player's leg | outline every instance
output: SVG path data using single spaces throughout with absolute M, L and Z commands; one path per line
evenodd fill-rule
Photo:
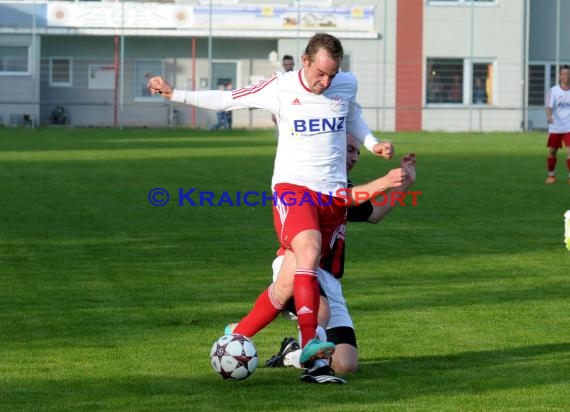
M 353 328 L 347 327 L 339 327 L 335 328 L 327 329 L 327 336 L 329 340 L 335 344 L 335 353 L 331 360 L 331 367 L 336 373 L 345 374 L 350 374 L 356 372 L 358 368 L 358 356 L 355 333 Z
M 340 230 L 344 234 L 344 226 L 346 214 L 346 208 L 337 202 L 336 202 L 329 196 L 322 194 L 312 193 L 316 196 L 312 199 L 317 205 L 319 228 L 319 232 L 321 235 L 321 246 L 318 264 L 331 253 L 331 245 L 332 239 L 336 239 Z M 332 351 L 324 356 L 317 356 L 317 358 L 330 358 Z M 300 361 L 304 366 L 306 358 L 302 355 Z M 329 298 L 325 288 L 321 285 L 327 298 Z M 329 340 L 328 343 L 335 347 Z M 320 277 L 321 270 L 318 271 Z
M 334 345 L 326 342 L 320 342 L 315 336 L 319 304 L 319 291 L 317 279 L 317 270 L 320 259 L 322 238 L 319 223 L 319 212 L 316 199 L 317 194 L 304 187 L 287 184 L 279 184 L 275 186 L 274 224 L 282 247 L 294 253 L 296 265 L 294 270 L 293 291 L 298 324 L 302 339 L 300 343 L 303 349 L 300 360 L 302 364 L 316 358 L 329 357 L 334 351 Z M 311 196 L 315 201 L 300 201 Z
M 567 153 L 566 164 L 568 171 L 568 184 L 570 184 L 570 146 L 567 146 Z
M 274 320 L 283 309 L 285 304 L 293 295 L 293 275 L 296 263 L 295 257 L 292 252 L 287 251 L 281 259 L 281 265 L 276 280 L 257 299 L 252 309 L 237 325 L 232 331 L 250 337 L 254 335 Z
M 300 360 L 301 365 L 316 358 L 328 358 L 334 350 L 334 345 L 324 345 L 320 340 L 315 339 L 318 322 L 318 316 L 320 300 L 320 296 L 317 278 L 317 270 L 320 259 L 321 233 L 317 230 L 304 230 L 296 235 L 292 240 L 291 245 L 294 252 L 297 264 L 294 282 L 294 295 L 298 324 L 301 336 L 301 345 L 303 349 Z
M 302 369 L 299 360 L 300 360 L 301 350 L 298 342 L 302 339 L 299 335 L 299 338 L 287 337 L 283 339 L 279 351 L 264 363 L 268 367 L 293 367 Z M 316 337 L 322 342 L 328 342 L 325 326 L 327 326 L 330 314 L 328 302 L 323 290 L 320 287 L 320 300 L 318 318 L 318 324 L 316 332 Z M 285 305 L 284 312 L 292 304 L 292 312 L 293 318 L 289 317 L 290 320 L 296 320 L 296 317 L 293 298 Z
M 327 297 L 325 293 L 321 289 L 320 294 L 320 299 L 318 315 L 318 325 L 326 330 L 330 317 L 330 310 Z M 323 340 L 320 337 L 318 338 Z
M 251 311 L 232 328 L 231 332 L 249 337 L 253 337 L 258 332 L 274 320 L 283 309 L 283 305 L 275 298 L 274 284 L 271 284 L 268 288 L 259 295 Z
M 554 184 L 556 180 L 555 177 L 556 173 L 555 172 L 557 160 L 557 148 L 553 148 L 549 147 L 548 149 L 547 166 L 547 175 L 546 184 Z
M 568 171 L 568 184 L 570 184 L 570 131 L 569 133 L 565 133 L 563 138 L 564 144 L 565 148 L 566 146 L 567 152 L 566 164 Z
M 331 368 L 336 372 L 342 374 L 352 373 L 356 371 L 358 367 L 358 358 L 356 338 L 354 330 L 354 326 L 345 300 L 342 291 L 342 286 L 340 281 L 327 271 L 321 270 L 319 273 L 319 282 L 327 295 L 328 304 L 330 309 L 330 318 L 327 327 L 327 339 L 336 345 L 335 353 L 331 360 Z
M 295 235 L 291 244 L 297 263 L 294 280 L 294 291 L 295 305 L 299 327 L 302 339 L 301 344 L 304 347 L 309 341 L 315 337 L 315 333 L 318 322 L 319 298 L 317 275 L 317 269 L 320 256 L 321 235 L 318 230 L 305 230 Z
M 331 366 L 334 362 L 335 357 L 337 357 L 338 353 L 335 346 L 334 356 L 329 359 L 318 359 L 310 363 L 309 367 L 305 368 L 300 378 L 301 381 L 309 383 L 330 384 L 345 384 L 346 380 L 335 375 L 335 371 Z M 298 351 L 296 352 L 291 352 L 285 356 L 284 363 L 300 368 Z M 333 340 L 328 337 L 328 332 L 320 326 L 317 329 L 317 336 L 321 341 L 334 342 Z M 349 359 L 346 357 L 351 354 L 347 352 L 347 348 L 343 348 L 340 355 L 344 359 Z M 328 307 L 328 299 L 325 299 L 327 303 Z M 345 347 L 349 345 L 341 345 Z
M 294 273 L 295 264 L 294 255 L 289 251 L 279 251 L 281 254 L 276 257 L 272 263 L 273 283 L 277 283 L 279 275 L 283 262 L 285 258 L 285 254 L 289 253 L 292 256 L 293 260 L 291 269 L 287 272 Z M 282 313 L 283 317 L 288 320 L 297 320 L 296 313 L 295 315 L 294 299 L 290 298 L 284 305 Z M 293 277 L 289 277 L 291 278 L 290 284 L 284 287 L 289 290 L 289 293 L 292 297 L 293 291 Z
M 548 139 L 547 145 L 548 149 L 547 164 L 547 175 L 546 184 L 554 184 L 556 180 L 555 173 L 556 166 L 557 160 L 557 150 L 561 147 L 562 139 L 562 135 L 557 133 L 550 133 Z

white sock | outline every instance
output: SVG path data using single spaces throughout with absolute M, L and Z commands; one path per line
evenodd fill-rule
M 314 336 L 322 342 L 327 342 L 327 337 L 326 330 L 320 326 L 317 326 L 316 331 L 316 335 Z M 298 341 L 302 348 L 303 345 L 302 338 L 300 331 L 299 332 L 298 337 Z
M 299 369 L 303 369 L 302 368 L 300 364 L 300 357 L 302 350 L 303 349 L 298 349 L 298 350 L 290 352 L 285 355 L 283 360 L 283 364 L 286 366 L 292 366 Z
M 314 371 L 322 367 L 330 365 L 327 359 L 318 359 L 314 361 L 314 365 L 313 366 L 309 371 Z
M 316 333 L 316 337 L 322 342 L 327 342 L 327 337 L 326 330 L 320 326 L 317 326 Z

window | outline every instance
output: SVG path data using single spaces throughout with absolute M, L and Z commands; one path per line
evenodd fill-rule
M 27 46 L 0 46 L 0 74 L 31 74 L 30 59 L 30 48 Z
M 72 85 L 72 62 L 71 58 L 61 57 L 55 57 L 49 59 L 49 82 L 50 86 L 61 87 L 68 87 Z
M 528 106 L 544 106 L 545 102 L 545 65 L 529 65 L 528 97 Z
M 237 77 L 238 79 L 237 69 L 238 63 L 234 61 L 222 61 L 218 60 L 212 62 L 212 70 L 213 88 L 219 90 L 221 89 L 226 90 L 226 89 L 233 90 L 235 87 Z
M 472 68 L 472 99 L 471 103 L 476 104 L 492 104 L 493 72 L 493 63 L 473 63 Z
M 426 99 L 426 103 L 437 103 L 452 104 L 463 103 L 463 59 L 427 59 L 427 60 Z
M 134 95 L 136 101 L 163 101 L 163 97 L 157 94 L 153 96 L 147 88 L 147 84 L 149 79 L 154 76 L 160 75 L 163 73 L 162 60 L 135 60 L 135 81 L 134 88 L 135 92 Z
M 477 61 L 473 62 L 469 59 L 437 58 L 428 58 L 426 66 L 427 70 L 426 75 L 426 104 L 464 104 L 489 105 L 493 103 L 492 99 L 493 95 L 493 62 Z
M 558 68 L 556 63 L 550 63 L 536 64 L 529 64 L 528 96 L 528 106 L 544 106 L 546 102 L 546 97 L 550 88 L 556 85 Z M 560 62 L 560 66 L 569 63 Z
M 549 88 L 552 87 L 557 84 L 557 80 L 556 82 L 557 76 L 557 69 L 555 64 L 551 64 L 553 65 L 550 65 L 550 71 L 549 84 Z

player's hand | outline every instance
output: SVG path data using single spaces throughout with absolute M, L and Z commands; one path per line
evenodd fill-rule
M 391 159 L 394 153 L 394 149 L 392 144 L 393 143 L 385 141 L 387 142 L 381 142 L 374 145 L 372 149 L 372 152 L 377 155 L 385 158 L 386 159 Z
M 547 116 L 547 122 L 548 124 L 552 124 L 554 123 L 554 119 L 553 116 L 549 116 L 548 118 Z
M 388 187 L 391 189 L 399 187 L 406 181 L 407 177 L 407 173 L 405 168 L 401 167 L 401 168 L 392 169 L 386 174 L 387 182 Z
M 414 153 L 410 153 L 401 159 L 401 164 L 402 168 L 406 171 L 406 179 L 405 183 L 406 187 L 408 187 L 414 184 L 416 180 L 416 158 Z
M 155 76 L 148 80 L 147 86 L 152 95 L 159 93 L 164 97 L 168 99 L 172 97 L 173 88 L 160 76 Z

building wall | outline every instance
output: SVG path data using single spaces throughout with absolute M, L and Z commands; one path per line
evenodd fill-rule
M 530 53 L 531 61 L 553 61 L 556 57 L 557 53 L 556 46 L 556 40 L 557 4 L 557 0 L 532 0 L 530 4 Z M 570 3 L 566 0 L 559 0 L 560 7 L 559 22 L 559 32 L 560 40 L 558 52 L 561 60 L 570 61 L 570 30 L 568 24 L 568 16 L 570 16 Z
M 423 13 L 421 36 L 421 68 L 398 57 L 398 37 L 408 32 L 406 20 L 399 20 L 398 10 L 403 8 L 403 0 L 361 0 L 358 5 L 375 5 L 374 30 L 380 35 L 345 32 L 341 37 L 347 57 L 347 66 L 359 79 L 358 100 L 371 129 L 387 131 L 399 130 L 401 123 L 397 115 L 397 100 L 404 101 L 421 88 L 421 96 L 417 109 L 423 130 L 473 130 L 480 131 L 503 130 L 520 130 L 525 115 L 530 119 L 531 127 L 544 127 L 544 109 L 536 98 L 526 114 L 526 92 L 524 43 L 525 4 L 530 4 L 529 63 L 544 63 L 546 73 L 558 57 L 561 63 L 570 62 L 570 31 L 563 17 L 570 14 L 570 2 L 560 0 L 560 49 L 556 51 L 557 0 L 498 0 L 490 3 L 464 1 L 443 3 L 429 0 L 416 0 Z M 166 126 L 174 124 L 208 127 L 215 122 L 215 114 L 181 105 L 172 105 L 162 99 L 138 99 L 141 83 L 137 83 L 134 72 L 140 59 L 161 60 L 160 72 L 178 88 L 209 89 L 216 86 L 203 83 L 208 77 L 208 44 L 207 33 L 194 30 L 192 35 L 169 37 L 156 30 L 136 30 L 125 37 L 124 95 L 118 95 L 113 89 L 95 90 L 89 88 L 90 65 L 113 65 L 115 46 L 113 34 L 99 31 L 51 30 L 44 16 L 36 19 L 37 37 L 34 64 L 38 71 L 22 75 L 0 75 L 0 85 L 5 91 L 0 98 L 0 122 L 13 123 L 25 113 L 33 113 L 35 118 L 47 123 L 56 104 L 64 105 L 74 125 L 113 125 L 117 119 L 117 109 L 124 125 Z M 313 30 L 290 30 L 270 34 L 261 30 L 259 38 L 234 35 L 213 36 L 213 62 L 222 64 L 229 63 L 237 67 L 233 87 L 240 87 L 280 69 L 280 57 L 285 53 L 294 55 L 298 63 L 302 51 Z M 430 59 L 460 59 L 464 64 L 462 101 L 454 104 L 430 102 L 427 96 Z M 36 5 L 3 3 L 0 7 L 0 45 L 32 45 L 30 15 L 33 10 L 45 12 L 47 6 L 43 3 Z M 492 62 L 491 104 L 477 105 L 471 101 L 472 81 L 470 70 L 471 59 L 476 62 Z M 73 61 L 72 84 L 67 86 L 50 85 L 50 57 L 70 57 Z M 234 125 L 240 127 L 271 127 L 270 115 L 259 111 L 234 112 Z M 397 85 L 405 73 L 419 82 L 409 87 L 405 81 Z M 344 0 L 331 0 L 331 6 L 352 6 Z M 542 92 L 546 92 L 552 77 L 548 72 Z M 271 4 L 290 4 L 290 0 L 275 0 Z M 270 61 L 270 52 L 277 52 L 278 61 Z M 250 0 L 251 4 L 270 4 L 263 0 Z M 196 56 L 191 58 L 194 43 Z
M 41 39 L 38 38 L 34 48 L 32 35 L 2 35 L 0 38 L 0 47 L 7 46 L 17 46 L 28 47 L 31 59 L 29 72 L 18 74 L 0 74 L 0 90 L 2 90 L 0 97 L 0 125 L 10 125 L 15 126 L 24 124 L 24 115 L 29 115 L 34 123 L 38 118 L 37 108 L 37 103 L 39 100 L 39 91 L 35 74 L 39 65 L 39 61 L 38 54 L 41 47 Z M 36 57 L 32 58 L 35 51 Z
M 146 100 L 137 98 L 136 88 L 145 86 L 134 78 L 136 62 L 142 60 L 159 60 L 163 62 L 162 71 L 152 75 L 163 75 L 174 87 L 189 90 L 195 85 L 196 90 L 211 88 L 207 84 L 201 85 L 200 80 L 209 76 L 207 39 L 196 39 L 195 58 L 193 63 L 192 50 L 192 39 L 180 38 L 131 37 L 125 39 L 124 66 L 124 89 L 121 109 L 119 92 L 112 90 L 94 90 L 89 88 L 89 65 L 113 65 L 115 54 L 115 44 L 113 36 L 45 36 L 42 52 L 41 98 L 41 122 L 46 123 L 56 105 L 64 106 L 72 124 L 84 126 L 108 126 L 114 123 L 116 109 L 125 126 L 166 126 L 174 122 L 172 110 L 176 110 L 175 122 L 184 126 L 193 123 L 198 127 L 208 127 L 215 123 L 215 113 L 203 110 L 192 111 L 188 106 L 172 104 L 159 97 Z M 213 39 L 213 61 L 236 62 L 238 76 L 234 86 L 241 87 L 249 84 L 252 77 L 266 75 L 275 70 L 268 60 L 268 54 L 277 47 L 275 40 Z M 54 87 L 49 84 L 49 59 L 53 57 L 70 57 L 73 62 L 73 81 L 70 87 Z M 234 114 L 234 125 L 245 127 L 252 125 L 251 114 L 244 111 Z
M 125 36 L 124 73 L 124 87 L 119 86 L 122 94 L 112 89 L 94 90 L 89 87 L 90 65 L 113 65 L 115 54 L 114 36 L 88 31 L 61 28 L 57 35 L 50 34 L 45 17 L 37 20 L 45 43 L 41 49 L 41 80 L 34 85 L 41 100 L 38 113 L 42 123 L 48 123 L 52 112 L 58 104 L 64 106 L 71 124 L 85 126 L 107 126 L 115 124 L 118 116 L 124 125 L 164 126 L 172 123 L 174 118 L 178 124 L 208 127 L 215 121 L 215 113 L 177 105 L 173 108 L 171 104 L 156 100 L 141 101 L 136 99 L 137 85 L 131 76 L 138 59 L 159 59 L 163 61 L 164 74 L 176 87 L 188 89 L 192 86 L 209 89 L 212 85 L 202 86 L 202 80 L 208 71 L 207 54 L 208 46 L 204 31 L 196 38 L 196 59 L 192 61 L 190 39 L 146 36 L 141 36 L 139 31 L 133 36 Z M 351 67 L 362 80 L 358 97 L 372 128 L 394 128 L 389 124 L 394 122 L 385 113 L 393 108 L 393 91 L 390 85 L 394 70 L 392 61 L 388 64 L 385 46 L 376 39 L 366 39 L 352 40 L 350 35 L 344 42 L 351 63 Z M 314 30 L 300 30 L 298 40 L 289 32 L 285 38 L 262 39 L 213 36 L 213 62 L 236 62 L 238 75 L 234 87 L 247 86 L 252 80 L 263 77 L 280 68 L 268 59 L 269 53 L 276 50 L 281 57 L 286 47 L 289 53 L 292 43 L 297 56 Z M 65 85 L 53 85 L 50 81 L 50 65 L 53 58 L 64 58 L 72 60 L 72 82 Z M 241 111 L 234 113 L 234 125 L 246 127 L 256 126 L 271 127 L 270 116 L 254 111 Z M 17 6 L 17 12 L 23 29 L 32 29 L 27 22 L 34 8 Z M 376 20 L 390 21 L 390 16 L 386 15 L 376 0 L 362 0 L 359 5 L 374 5 L 376 9 Z M 275 0 L 271 4 L 291 5 L 289 0 Z M 332 5 L 347 5 L 345 1 L 333 0 Z M 390 0 L 386 7 L 394 7 L 395 0 Z M 253 4 L 268 4 L 264 1 L 252 1 Z M 22 95 L 24 100 L 31 98 L 27 92 Z M 46 4 L 41 4 L 41 9 L 45 16 Z M 378 64 L 384 65 L 386 70 L 378 70 Z M 12 5 L 1 6 L 12 10 Z M 315 27 L 317 31 L 328 29 Z
M 423 116 L 424 130 L 475 130 L 480 131 L 503 130 L 519 130 L 521 126 L 523 101 L 524 96 L 522 87 L 524 54 L 524 1 L 498 1 L 493 4 L 483 4 L 471 6 L 471 3 L 451 5 L 426 5 L 424 25 L 424 51 L 426 58 L 462 58 L 466 65 L 464 73 L 464 101 L 459 104 L 426 104 Z M 493 62 L 492 95 L 493 103 L 486 106 L 473 106 L 470 97 L 471 88 L 470 64 L 471 59 Z
M 547 125 L 544 104 L 545 91 L 556 82 L 558 73 L 557 67 L 561 64 L 570 64 L 570 28 L 565 17 L 570 15 L 570 2 L 563 0 L 531 0 L 530 7 L 529 61 L 531 65 L 543 66 L 544 74 L 544 83 L 540 91 L 542 77 L 530 87 L 534 95 L 528 110 L 529 128 L 534 129 L 546 129 Z M 559 37 L 557 50 L 557 31 Z M 560 5 L 560 12 L 556 9 Z

